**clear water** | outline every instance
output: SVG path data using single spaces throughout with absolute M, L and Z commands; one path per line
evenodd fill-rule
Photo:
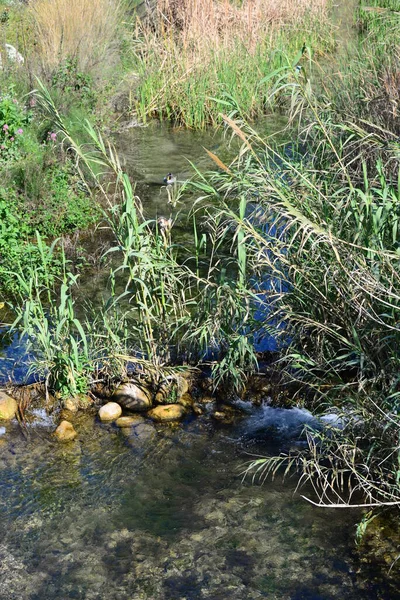
M 51 437 L 51 424 L 42 419 L 23 436 L 17 424 L 6 424 L 7 432 L 0 437 L 0 596 L 3 600 L 51 600 L 55 598 L 87 600 L 188 600 L 319 599 L 354 599 L 395 598 L 383 583 L 360 573 L 353 540 L 355 520 L 360 516 L 354 512 L 316 510 L 294 493 L 293 484 L 276 481 L 259 486 L 241 482 L 240 471 L 252 452 L 279 450 L 280 427 L 286 426 L 286 432 L 299 424 L 300 415 L 291 414 L 285 426 L 282 414 L 262 413 L 264 424 L 277 426 L 275 438 L 255 446 L 246 420 L 233 429 L 217 428 L 201 418 L 176 427 L 155 427 L 146 424 L 130 435 L 112 425 L 101 425 L 93 415 L 83 415 L 74 423 L 79 435 L 75 442 L 63 446 Z

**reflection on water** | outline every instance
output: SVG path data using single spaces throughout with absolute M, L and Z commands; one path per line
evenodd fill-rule
M 276 481 L 262 487 L 241 483 L 239 469 L 248 458 L 242 436 L 247 427 L 243 423 L 236 430 L 216 429 L 201 419 L 176 428 L 161 428 L 152 436 L 131 436 L 111 425 L 100 425 L 92 416 L 81 416 L 75 424 L 80 436 L 73 444 L 60 445 L 53 441 L 46 427 L 31 428 L 29 439 L 22 437 L 15 425 L 6 425 L 7 433 L 0 438 L 0 575 L 2 599 L 45 600 L 60 598 L 119 600 L 179 600 L 210 599 L 214 600 L 293 599 L 345 599 L 393 598 L 381 583 L 372 584 L 357 575 L 357 566 L 352 555 L 355 519 L 360 515 L 345 511 L 329 512 L 315 510 L 293 493 L 293 486 Z

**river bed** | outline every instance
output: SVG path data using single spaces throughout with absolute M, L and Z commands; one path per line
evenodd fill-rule
M 395 598 L 381 571 L 361 568 L 354 542 L 355 524 L 360 515 L 358 511 L 326 511 L 314 508 L 294 492 L 295 480 L 283 483 L 279 478 L 259 486 L 241 478 L 242 467 L 254 454 L 279 451 L 301 424 L 301 411 L 284 416 L 262 406 L 234 427 L 215 426 L 204 416 L 175 427 L 146 425 L 135 432 L 100 423 L 94 415 L 84 414 L 75 418 L 77 441 L 62 445 L 50 435 L 55 425 L 45 415 L 23 435 L 17 423 L 8 424 L 0 437 L 0 564 L 1 598 L 5 600 L 52 600 L 56 598 L 86 600 L 257 600 L 263 598 L 286 600 L 309 600 Z M 259 417 L 264 420 L 265 440 L 254 442 L 252 424 Z

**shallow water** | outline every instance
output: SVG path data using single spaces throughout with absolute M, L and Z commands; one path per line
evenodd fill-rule
M 145 425 L 131 436 L 111 425 L 102 425 L 90 416 L 82 416 L 75 422 L 79 437 L 73 444 L 61 445 L 52 439 L 47 421 L 29 428 L 27 440 L 15 425 L 6 425 L 7 432 L 0 435 L 1 484 L 0 489 L 0 575 L 2 599 L 45 600 L 60 598 L 123 600 L 204 599 L 321 599 L 390 598 L 383 583 L 370 584 L 359 575 L 353 541 L 355 520 L 359 515 L 352 512 L 326 512 L 314 509 L 293 492 L 293 485 L 274 481 L 261 487 L 242 482 L 239 473 L 250 452 L 262 450 L 260 444 L 248 446 L 250 431 L 244 422 L 232 429 L 216 428 L 202 419 L 189 422 L 176 428 Z M 287 427 L 292 427 L 295 416 L 291 415 Z M 278 414 L 277 423 L 282 423 L 282 414 Z M 275 437 L 275 451 L 280 444 Z

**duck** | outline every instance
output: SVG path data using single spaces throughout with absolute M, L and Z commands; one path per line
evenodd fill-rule
M 158 228 L 162 235 L 166 234 L 171 230 L 172 226 L 172 220 L 171 218 L 167 219 L 166 217 L 159 217 L 157 221 Z
M 164 178 L 163 180 L 165 185 L 171 185 L 175 184 L 177 180 L 175 176 L 171 173 L 168 173 Z

